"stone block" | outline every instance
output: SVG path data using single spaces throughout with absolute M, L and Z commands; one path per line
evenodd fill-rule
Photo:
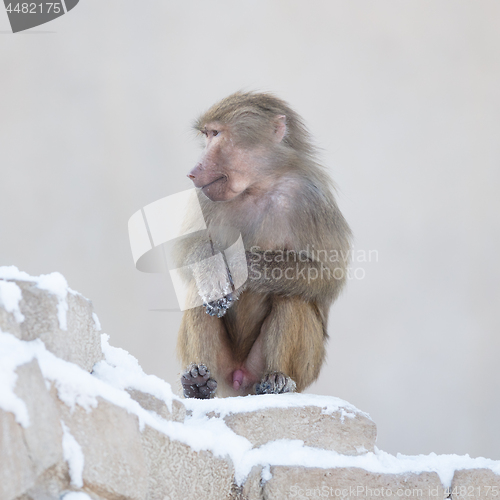
M 23 495 L 16 500 L 51 500 L 58 499 L 65 492 L 70 490 L 70 480 L 68 470 L 68 466 L 66 462 L 62 461 L 46 470 L 39 476 L 38 476 L 34 485 Z
M 245 482 L 238 490 L 237 495 L 235 495 L 235 500 L 263 500 L 263 490 L 261 477 L 262 473 L 262 466 L 253 466 L 251 471 Z
M 466 469 L 455 471 L 450 490 L 449 491 L 453 500 L 474 500 L 493 499 L 498 500 L 500 497 L 500 476 L 489 469 Z
M 445 496 L 444 490 L 438 475 L 434 472 L 390 474 L 376 473 L 357 468 L 346 468 L 324 469 L 315 468 L 271 466 L 272 479 L 264 483 L 262 489 L 263 497 L 267 500 L 287 500 L 291 498 L 303 499 L 316 498 L 334 498 L 338 500 L 372 500 L 376 498 L 387 497 L 426 500 L 443 500 Z
M 179 401 L 174 399 L 172 402 L 172 412 L 170 412 L 165 402 L 150 394 L 134 389 L 129 388 L 125 390 L 130 394 L 131 398 L 138 402 L 141 406 L 143 408 L 149 411 L 153 411 L 166 420 L 170 420 L 180 422 L 184 421 L 186 414 L 185 406 Z
M 92 371 L 94 364 L 103 359 L 101 347 L 101 336 L 100 332 L 97 328 L 93 316 L 93 307 L 91 302 L 81 295 L 68 293 L 67 333 L 63 331 L 63 334 L 69 334 L 63 343 L 61 336 L 58 338 L 51 339 L 52 352 L 58 356 L 68 361 L 75 363 L 87 371 Z M 56 353 L 59 344 L 63 344 L 63 348 Z
M 357 455 L 373 451 L 376 439 L 376 425 L 372 420 L 360 413 L 353 414 L 349 418 L 340 410 L 330 414 L 322 413 L 322 408 L 315 406 L 305 406 L 307 407 L 269 408 L 252 412 L 230 414 L 224 418 L 227 425 L 236 433 L 246 438 L 256 447 L 277 439 L 298 439 L 304 441 L 304 445 L 335 451 L 342 454 L 351 455 Z
M 37 360 L 35 359 L 29 363 L 19 366 L 16 371 L 18 377 L 14 391 L 26 404 L 30 420 L 30 425 L 22 429 L 29 454 L 33 463 L 34 471 L 37 476 L 45 470 L 63 460 L 62 443 L 62 430 L 58 408 L 48 391 Z
M 57 297 L 49 292 L 38 288 L 34 282 L 24 281 L 14 281 L 22 290 L 22 299 L 20 303 L 20 310 L 26 319 L 13 328 L 10 316 L 5 319 L 7 330 L 22 340 L 31 340 L 39 338 L 43 341 L 47 349 L 57 356 L 67 361 L 75 363 L 87 371 L 91 371 L 94 364 L 102 359 L 100 334 L 97 329 L 92 315 L 93 311 L 91 302 L 79 294 L 68 293 L 67 298 L 68 307 L 67 316 L 67 330 L 62 330 L 59 323 L 57 306 L 58 302 Z
M 22 340 L 33 340 L 54 331 L 59 329 L 57 310 L 57 297 L 45 290 L 38 288 L 35 282 L 25 281 L 13 281 L 22 290 L 22 299 L 20 302 L 20 309 L 25 318 L 20 324 L 20 334 L 19 338 Z
M 28 449 L 25 442 L 21 425 L 17 423 L 13 414 L 0 409 L 0 500 L 11 500 L 19 496 L 34 484 L 36 476 L 33 464 L 30 458 Z
M 84 457 L 83 481 L 85 489 L 90 491 L 104 498 L 119 498 L 125 500 L 141 500 L 146 498 L 148 472 L 143 451 L 137 417 L 118 407 L 98 397 L 98 406 L 89 412 L 77 405 L 72 413 L 64 403 L 59 404 L 62 418 L 72 435 L 81 447 Z
M 169 500 L 202 498 L 206 500 L 222 500 L 232 498 L 232 493 L 234 470 L 230 460 L 214 457 L 211 453 L 204 451 L 197 452 L 181 442 L 171 440 L 164 434 L 146 425 L 142 435 L 143 446 L 149 473 L 148 500 Z
M 53 475 L 51 471 L 64 466 L 64 462 L 62 450 L 62 431 L 58 409 L 46 388 L 37 360 L 32 361 L 18 367 L 16 371 L 18 377 L 14 390 L 17 396 L 23 400 L 27 407 L 30 423 L 26 428 L 16 422 L 13 414 L 0 411 L 0 477 L 1 491 L 0 498 L 3 500 L 17 497 L 23 493 L 23 497 L 39 500 L 53 498 L 54 488 L 49 489 L 47 494 L 42 493 L 44 489 L 36 486 L 45 482 Z M 30 495 L 29 490 L 37 491 Z

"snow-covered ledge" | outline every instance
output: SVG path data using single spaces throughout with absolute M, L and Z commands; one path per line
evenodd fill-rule
M 89 301 L 68 287 L 65 278 L 58 273 L 33 278 L 11 266 L 0 268 L 0 500 L 84 499 L 212 499 L 371 498 L 375 496 L 470 499 L 500 497 L 500 461 L 452 455 L 393 456 L 375 448 L 376 427 L 368 415 L 339 398 L 301 394 L 252 396 L 209 400 L 184 400 L 173 394 L 170 385 L 157 377 L 145 374 L 135 358 L 122 349 L 110 346 Z

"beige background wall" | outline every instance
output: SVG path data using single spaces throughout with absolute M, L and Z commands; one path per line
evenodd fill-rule
M 200 154 L 189 125 L 196 115 L 216 100 L 240 88 L 272 90 L 290 102 L 302 114 L 323 150 L 323 158 L 340 188 L 339 203 L 356 236 L 356 249 L 378 251 L 378 262 L 354 263 L 365 270 L 365 279 L 354 280 L 332 310 L 328 364 L 310 391 L 339 396 L 369 412 L 379 426 L 379 448 L 395 453 L 466 453 L 500 459 L 499 281 L 500 232 L 498 190 L 500 186 L 500 5 L 497 1 L 466 2 L 461 0 L 349 2 L 333 0 L 176 1 L 82 0 L 71 13 L 29 32 L 11 35 L 3 7 L 0 16 L 0 266 L 13 264 L 32 274 L 62 271 L 71 287 L 91 298 L 112 344 L 126 349 L 138 358 L 145 370 L 176 384 L 178 370 L 174 347 L 181 313 L 149 311 L 175 305 L 169 281 L 158 275 L 143 275 L 134 269 L 128 242 L 127 220 L 141 206 L 191 186 L 185 175 Z

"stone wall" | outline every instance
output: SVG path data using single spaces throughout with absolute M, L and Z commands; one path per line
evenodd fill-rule
M 110 346 L 88 299 L 68 288 L 65 279 L 58 273 L 39 277 L 32 277 L 11 268 L 0 268 L 0 500 L 97 499 L 115 500 L 216 499 L 370 498 L 377 496 L 463 499 L 500 498 L 500 462 L 449 455 L 441 456 L 395 457 L 376 449 L 376 426 L 368 415 L 338 398 L 299 394 L 255 396 L 204 401 L 180 399 L 166 382 L 143 372 L 136 359 L 121 349 Z

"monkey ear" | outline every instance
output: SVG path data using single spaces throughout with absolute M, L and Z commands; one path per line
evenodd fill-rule
M 274 130 L 275 134 L 274 136 L 274 140 L 276 143 L 280 143 L 283 139 L 286 133 L 287 128 L 286 125 L 286 116 L 284 115 L 278 115 L 275 120 L 274 124 L 275 126 Z

